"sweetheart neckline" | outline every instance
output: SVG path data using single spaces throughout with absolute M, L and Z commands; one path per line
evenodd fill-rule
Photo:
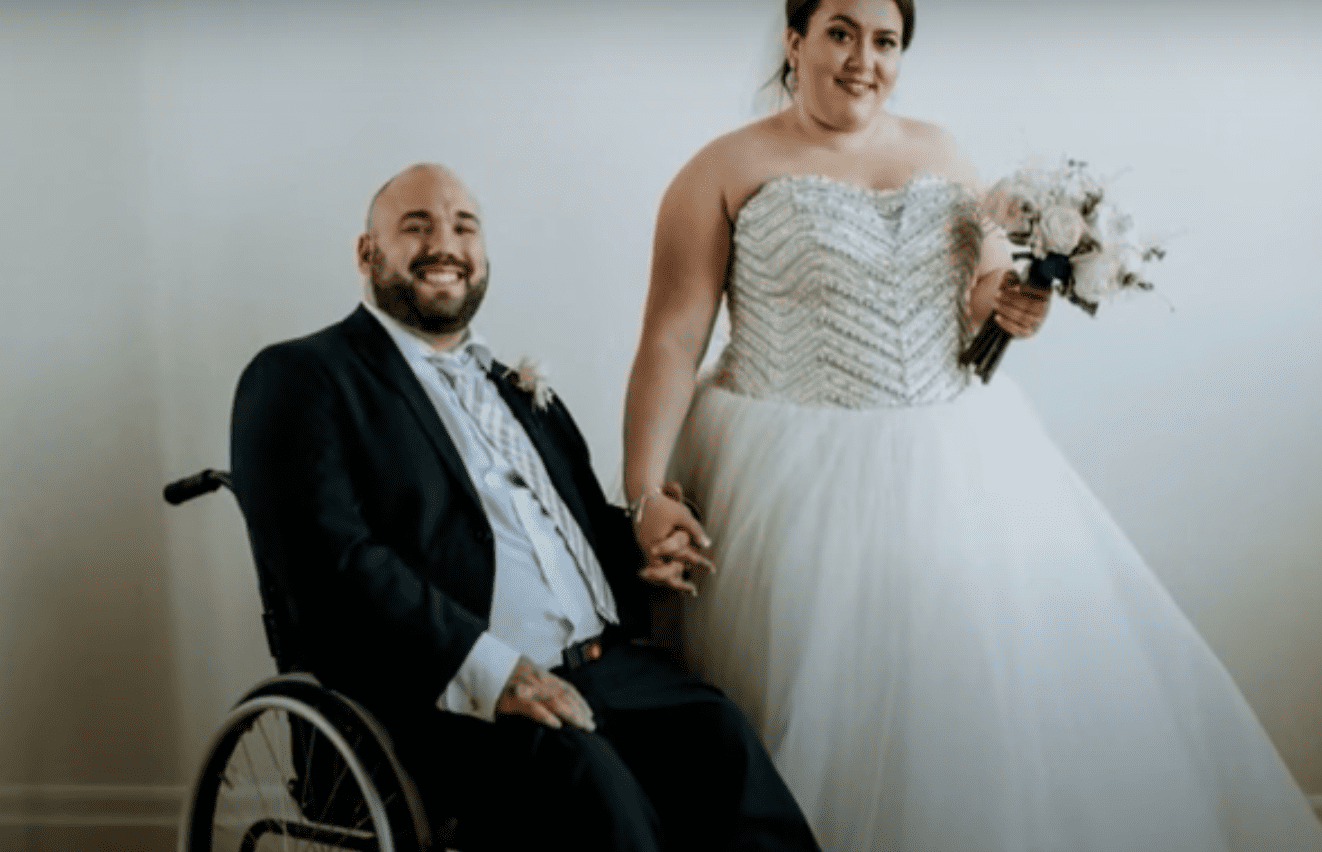
M 950 178 L 929 172 L 918 172 L 903 183 L 894 187 L 876 188 L 815 172 L 802 172 L 776 175 L 764 181 L 755 188 L 744 201 L 732 219 L 732 225 L 737 231 L 741 217 L 750 204 L 772 186 L 801 180 L 834 186 L 862 195 L 883 198 L 889 196 L 906 194 L 918 185 L 931 183 L 949 185 L 971 193 L 964 185 Z

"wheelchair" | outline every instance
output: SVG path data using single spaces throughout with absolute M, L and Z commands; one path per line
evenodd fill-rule
M 238 701 L 210 742 L 181 817 L 179 852 L 258 852 L 262 850 L 354 850 L 358 852 L 416 852 L 450 849 L 457 821 L 450 817 L 435 835 L 415 785 L 398 760 L 388 734 L 372 715 L 349 697 L 320 685 L 312 674 L 301 670 L 274 590 L 258 564 L 257 572 L 266 638 L 279 674 L 255 686 Z M 164 498 L 174 506 L 222 487 L 232 490 L 229 473 L 208 469 L 165 486 Z

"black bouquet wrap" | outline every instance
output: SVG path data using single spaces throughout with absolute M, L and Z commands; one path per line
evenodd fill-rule
M 994 311 L 975 338 L 959 357 L 960 365 L 972 365 L 975 373 L 985 383 L 989 381 L 1013 336 L 994 321 Z M 1025 254 L 1015 254 L 1015 260 L 1030 259 L 1026 276 L 1021 276 L 1023 283 L 1042 292 L 1044 298 L 1048 297 L 1053 288 L 1059 286 L 1064 292 L 1069 290 L 1073 275 L 1073 268 L 1069 257 L 1059 253 L 1049 253 L 1040 258 Z

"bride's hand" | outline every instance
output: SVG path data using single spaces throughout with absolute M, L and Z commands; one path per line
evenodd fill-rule
M 1022 284 L 1014 270 L 1007 270 L 1002 279 L 996 295 L 994 319 L 999 326 L 1015 337 L 1030 337 L 1038 331 L 1047 314 L 1050 302 L 1050 291 Z
M 712 562 L 700 551 L 710 546 L 710 541 L 701 525 L 683 501 L 682 491 L 677 483 L 669 483 L 641 499 L 633 514 L 635 536 L 646 557 L 646 564 L 639 574 L 641 578 L 656 585 L 667 586 L 691 595 L 697 596 L 697 580 L 715 571 Z

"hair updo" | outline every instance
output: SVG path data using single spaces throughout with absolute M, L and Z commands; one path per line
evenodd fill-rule
M 786 25 L 802 36 L 806 36 L 809 22 L 819 7 L 821 0 L 786 0 Z M 901 36 L 901 47 L 906 50 L 911 41 L 915 24 L 915 9 L 913 0 L 893 0 L 902 17 L 903 29 Z M 787 59 L 783 61 L 779 76 L 781 87 L 788 93 L 794 93 L 788 81 L 793 71 Z

